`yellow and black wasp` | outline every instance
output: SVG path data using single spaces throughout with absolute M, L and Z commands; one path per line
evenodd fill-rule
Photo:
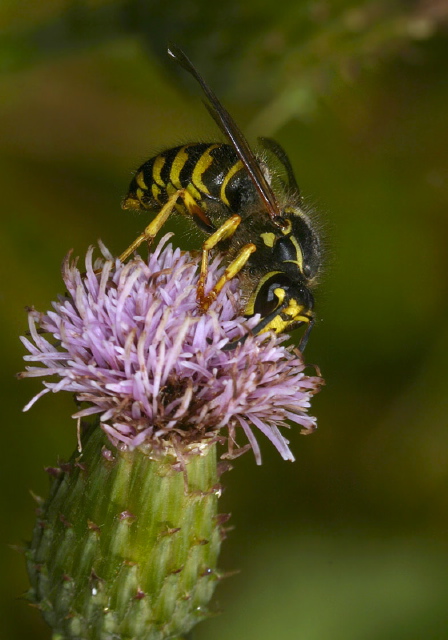
M 280 189 L 273 188 L 274 173 L 262 158 L 255 155 L 241 131 L 185 54 L 177 46 L 171 46 L 167 53 L 193 76 L 200 85 L 206 97 L 206 107 L 230 143 L 192 143 L 167 150 L 150 159 L 138 168 L 122 205 L 124 209 L 154 210 L 159 212 L 144 231 L 120 257 L 123 262 L 145 240 L 151 242 L 172 212 L 177 210 L 191 218 L 206 236 L 202 249 L 201 268 L 197 292 L 198 303 L 204 311 L 210 306 L 226 282 L 238 275 L 241 282 L 245 316 L 260 314 L 261 319 L 251 331 L 256 334 L 270 330 L 278 333 L 291 330 L 303 324 L 308 324 L 300 343 L 300 350 L 304 349 L 314 322 L 312 287 L 316 282 L 321 262 L 321 248 L 319 238 L 305 210 L 289 159 L 280 145 L 270 139 L 260 139 L 266 150 L 274 155 L 283 167 L 287 180 Z M 227 266 L 223 275 L 210 292 L 205 292 L 209 251 L 216 248 L 226 256 Z

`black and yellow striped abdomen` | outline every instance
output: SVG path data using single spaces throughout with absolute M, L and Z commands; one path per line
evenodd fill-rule
M 154 209 L 160 208 L 174 192 L 180 189 L 186 189 L 206 214 L 215 209 L 214 203 L 225 206 L 224 211 L 238 213 L 249 204 L 256 202 L 257 196 L 254 186 L 233 147 L 222 143 L 192 143 L 167 150 L 152 158 L 139 167 L 131 184 L 125 200 L 135 208 Z M 213 215 L 210 219 L 213 226 L 204 230 L 211 232 L 220 221 L 213 220 Z M 177 206 L 179 210 L 184 210 L 184 205 L 180 202 Z M 201 221 L 196 221 L 202 226 Z

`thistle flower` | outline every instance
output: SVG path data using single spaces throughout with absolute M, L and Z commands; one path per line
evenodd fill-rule
M 230 283 L 207 314 L 201 315 L 197 311 L 196 290 L 198 271 L 197 260 L 166 243 L 167 235 L 145 263 L 139 256 L 125 265 L 112 259 L 103 246 L 105 261 L 98 276 L 92 263 L 92 248 L 87 252 L 85 276 L 67 258 L 63 265 L 63 278 L 68 294 L 53 304 L 54 310 L 44 314 L 30 310 L 29 321 L 32 340 L 21 338 L 30 354 L 24 359 L 44 366 L 29 367 L 22 377 L 58 377 L 55 382 L 44 381 L 44 388 L 24 409 L 29 409 L 36 400 L 48 392 L 69 391 L 75 394 L 78 401 L 88 405 L 73 415 L 75 419 L 99 413 L 101 426 L 115 446 L 142 447 L 147 452 L 164 451 L 167 444 L 195 445 L 211 442 L 225 428 L 229 445 L 228 458 L 241 450 L 234 440 L 239 426 L 245 433 L 259 465 L 262 457 L 252 429 L 259 430 L 270 439 L 285 460 L 295 460 L 279 427 L 288 427 L 287 420 L 301 426 L 303 434 L 313 431 L 317 422 L 306 413 L 310 403 L 310 396 L 318 390 L 321 379 L 304 375 L 304 365 L 300 353 L 282 345 L 286 337 L 272 334 L 248 337 L 236 350 L 222 350 L 226 344 L 244 335 L 257 323 L 257 318 L 248 321 L 237 315 L 240 307 L 237 280 Z M 219 260 L 215 260 L 209 270 L 209 286 L 219 278 Z M 50 343 L 40 332 L 51 334 L 57 343 Z
M 196 297 L 199 258 L 166 245 L 169 236 L 165 236 L 145 263 L 139 256 L 122 265 L 101 245 L 103 258 L 93 263 L 93 248 L 87 254 L 84 274 L 69 257 L 62 266 L 66 291 L 46 314 L 29 310 L 30 338 L 21 338 L 29 353 L 24 359 L 33 363 L 21 377 L 44 377 L 44 387 L 25 409 L 43 395 L 64 390 L 74 394 L 80 406 L 73 416 L 77 421 L 97 413 L 97 421 L 81 435 L 82 453 L 75 453 L 70 464 L 51 471 L 54 477 L 50 498 L 42 509 L 27 557 L 32 586 L 29 598 L 38 605 L 60 638 L 126 638 L 160 640 L 184 633 L 207 614 L 207 605 L 220 574 L 216 567 L 225 518 L 216 512 L 220 489 L 215 444 L 227 444 L 221 458 L 233 458 L 252 447 L 257 463 L 262 461 L 255 433 L 260 432 L 270 439 L 285 460 L 295 460 L 280 428 L 288 427 L 288 421 L 300 426 L 302 434 L 314 431 L 316 420 L 307 414 L 311 397 L 323 383 L 318 376 L 305 376 L 301 353 L 283 345 L 285 337 L 271 334 L 249 335 L 258 318 L 247 320 L 238 315 L 241 307 L 237 280 L 229 282 L 206 314 L 198 312 Z M 210 264 L 207 287 L 213 286 L 222 271 L 218 257 Z M 225 345 L 247 335 L 247 339 L 232 350 L 224 350 Z M 243 433 L 249 443 L 239 444 Z

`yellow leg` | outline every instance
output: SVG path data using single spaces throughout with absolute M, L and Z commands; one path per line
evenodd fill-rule
M 237 228 L 241 222 L 241 217 L 236 214 L 227 219 L 203 244 L 202 251 L 201 269 L 197 289 L 197 299 L 202 305 L 205 298 L 205 285 L 208 272 L 208 252 L 212 249 L 221 241 L 233 235 Z M 204 310 L 210 306 L 208 305 Z
M 150 244 L 172 213 L 178 199 L 180 198 L 187 200 L 192 197 L 183 190 L 185 189 L 180 189 L 171 195 L 168 200 L 156 216 L 140 235 L 136 239 L 119 257 L 120 261 L 123 262 L 146 240 Z
M 225 270 L 224 273 L 209 293 L 205 295 L 203 290 L 200 297 L 199 286 L 198 284 L 198 292 L 197 296 L 201 309 L 205 312 L 214 301 L 225 284 L 237 275 L 245 265 L 254 251 L 256 251 L 256 246 L 252 243 L 248 243 L 242 247 L 236 257 L 228 266 Z
M 208 270 L 208 254 L 219 242 L 232 236 L 241 222 L 241 217 L 235 213 L 227 220 L 204 242 L 202 250 L 201 269 L 197 289 L 197 298 L 202 310 L 206 311 L 214 301 L 224 285 L 238 274 L 247 262 L 251 255 L 256 249 L 256 245 L 249 243 L 243 246 L 233 261 L 229 264 L 224 273 L 210 292 L 205 295 L 205 286 Z M 182 199 L 186 208 L 190 215 L 198 217 L 210 226 L 210 221 L 191 195 L 184 189 L 180 189 L 173 193 L 153 220 L 136 239 L 118 258 L 123 262 L 146 240 L 149 245 L 161 229 L 175 208 L 178 200 Z
M 140 235 L 136 239 L 119 257 L 120 261 L 123 262 L 146 240 L 149 245 L 161 229 L 173 211 L 176 206 L 178 199 L 182 199 L 187 210 L 192 217 L 196 216 L 207 225 L 211 225 L 211 222 L 189 192 L 185 189 L 179 189 L 170 195 L 168 200 L 156 216 Z

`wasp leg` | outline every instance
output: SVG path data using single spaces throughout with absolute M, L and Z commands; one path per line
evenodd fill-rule
M 252 243 L 248 243 L 242 247 L 234 260 L 228 265 L 223 274 L 210 292 L 201 296 L 199 290 L 197 296 L 200 306 L 203 311 L 206 311 L 214 301 L 226 283 L 233 279 L 241 270 L 245 265 L 254 251 L 256 251 L 256 246 Z
M 177 200 L 182 199 L 188 211 L 192 216 L 196 215 L 203 219 L 208 220 L 205 215 L 197 204 L 192 196 L 184 189 L 179 189 L 172 194 L 153 220 L 127 249 L 118 257 L 122 263 L 146 240 L 150 244 L 161 229 L 177 205 Z
M 208 270 L 208 254 L 220 241 L 233 235 L 241 221 L 241 217 L 236 214 L 228 219 L 225 223 L 204 242 L 202 252 L 201 271 L 197 288 L 197 298 L 202 310 L 206 311 L 214 301 L 225 284 L 236 276 L 245 265 L 256 248 L 253 243 L 249 243 L 243 246 L 234 259 L 227 267 L 224 273 L 209 293 L 205 294 L 205 286 Z
M 226 239 L 232 236 L 241 222 L 241 217 L 236 214 L 227 220 L 203 243 L 200 275 L 197 287 L 197 298 L 204 310 L 206 310 L 209 305 L 205 307 L 202 305 L 205 298 L 205 285 L 208 272 L 208 252 L 212 249 L 221 241 Z

